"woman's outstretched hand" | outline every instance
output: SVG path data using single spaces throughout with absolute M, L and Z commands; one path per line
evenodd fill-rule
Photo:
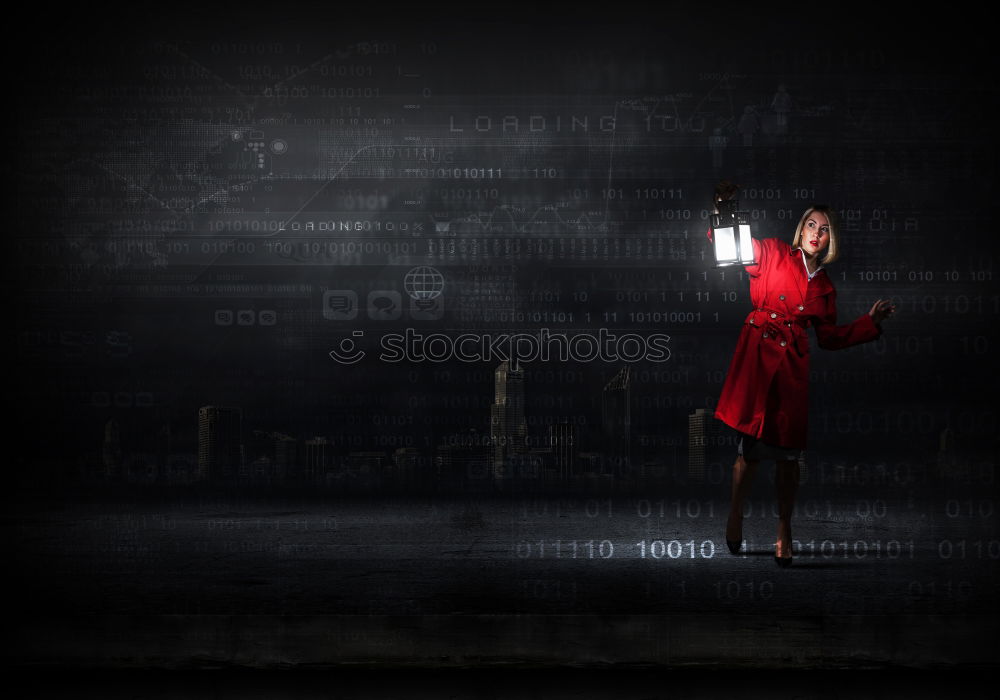
M 715 187 L 715 192 L 713 198 L 713 214 L 719 214 L 718 203 L 729 200 L 735 197 L 738 191 L 740 186 L 727 179 L 719 182 Z
M 876 301 L 869 312 L 875 324 L 879 324 L 894 313 L 896 309 L 895 305 L 892 304 L 890 300 L 880 300 L 882 299 Z

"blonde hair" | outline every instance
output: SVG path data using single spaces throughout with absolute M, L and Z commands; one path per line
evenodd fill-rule
M 829 224 L 829 232 L 830 240 L 825 257 L 821 261 L 821 265 L 826 265 L 837 260 L 840 254 L 838 242 L 838 231 L 839 227 L 835 213 L 829 206 L 821 204 L 814 204 L 807 209 L 802 216 L 795 230 L 793 240 L 791 245 L 793 249 L 800 246 L 803 228 L 811 214 L 815 212 L 819 212 L 827 216 Z

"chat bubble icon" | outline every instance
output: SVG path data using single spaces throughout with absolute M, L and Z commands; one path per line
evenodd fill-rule
M 352 290 L 327 290 L 323 296 L 323 317 L 329 320 L 348 320 L 356 318 L 358 310 L 358 301 L 356 292 Z
M 369 293 L 368 298 L 368 314 L 371 319 L 378 320 L 394 320 L 401 317 L 401 297 L 400 293 L 394 290 L 377 290 Z
M 258 312 L 258 324 L 264 326 L 272 326 L 276 324 L 277 318 L 277 313 L 273 310 L 262 310 Z

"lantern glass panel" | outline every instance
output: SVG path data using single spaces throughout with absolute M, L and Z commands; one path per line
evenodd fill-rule
M 716 261 L 721 264 L 726 264 L 738 261 L 735 234 L 735 229 L 731 225 L 714 229 L 713 233 L 715 244 Z
M 751 232 L 749 224 L 741 224 L 739 226 L 739 235 L 740 259 L 743 264 L 749 264 L 753 263 L 754 258 Z

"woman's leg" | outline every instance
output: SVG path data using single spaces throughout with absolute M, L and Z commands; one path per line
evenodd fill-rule
M 775 479 L 779 513 L 778 534 L 775 556 L 781 559 L 790 559 L 792 555 L 792 543 L 791 520 L 800 474 L 799 464 L 797 460 L 776 460 L 776 472 Z
M 742 455 L 738 455 L 733 466 L 733 478 L 730 513 L 727 520 L 726 533 L 727 542 L 742 543 L 743 504 L 750 490 L 759 462 L 758 460 L 746 460 Z

